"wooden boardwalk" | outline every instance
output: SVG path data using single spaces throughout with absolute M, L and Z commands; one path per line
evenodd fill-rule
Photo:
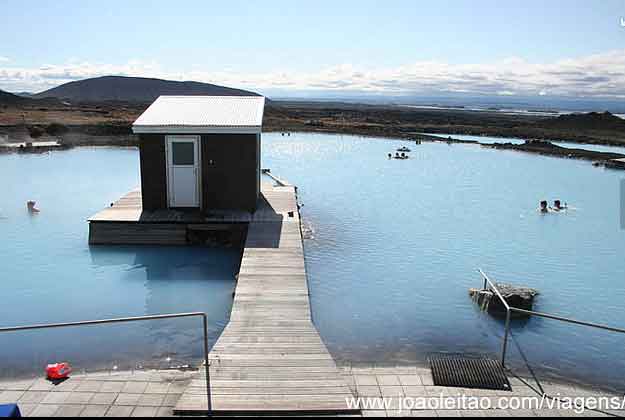
M 353 396 L 312 322 L 300 222 L 295 188 L 290 186 L 271 186 L 263 185 L 263 194 L 266 205 L 250 221 L 230 321 L 211 353 L 211 386 L 213 414 L 275 414 L 352 413 L 347 404 L 347 399 Z M 181 397 L 174 411 L 178 414 L 199 414 L 207 412 L 205 376 L 195 379 Z
M 296 200 L 294 194 L 286 193 L 267 181 L 261 185 L 261 196 L 257 211 L 252 214 L 245 211 L 213 211 L 207 214 L 198 210 L 167 209 L 151 211 L 142 209 L 141 189 L 135 189 L 88 219 L 89 223 L 89 243 L 93 245 L 126 245 L 130 244 L 171 245 L 188 245 L 188 230 L 208 230 L 212 231 L 245 229 L 252 222 L 281 222 L 284 216 L 298 221 Z
M 198 210 L 186 210 L 168 209 L 149 211 L 143 211 L 141 189 L 134 189 L 109 206 L 88 219 L 89 223 L 140 223 L 144 224 L 157 223 L 199 223 L 240 223 L 263 222 L 278 222 L 282 220 L 280 214 L 276 213 L 274 206 L 283 206 L 284 210 L 297 212 L 297 207 L 295 203 L 295 197 L 289 197 L 290 194 L 280 193 L 279 189 L 288 187 L 274 187 L 272 183 L 263 182 L 261 188 L 261 199 L 257 210 L 254 214 L 244 211 L 213 211 L 208 214 L 204 214 Z M 295 204 L 295 209 L 291 208 Z

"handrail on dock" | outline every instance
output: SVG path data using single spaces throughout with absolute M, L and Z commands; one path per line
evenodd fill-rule
M 595 323 L 587 322 L 560 316 L 522 309 L 510 306 L 499 290 L 498 285 L 493 281 L 489 277 L 482 269 L 477 269 L 484 280 L 484 290 L 491 289 L 502 303 L 506 309 L 506 313 L 505 332 L 502 347 L 501 363 L 505 367 L 506 363 L 507 349 L 511 326 L 511 316 L 513 312 L 529 316 L 534 316 L 558 321 L 566 323 L 594 328 L 617 333 L 625 334 L 625 329 L 613 327 Z
M 263 174 L 268 176 L 276 182 L 279 186 L 286 187 L 290 186 L 291 185 L 287 182 L 279 178 L 271 173 L 271 169 L 263 169 L 261 170 L 262 174 Z
M 204 346 L 203 346 L 206 377 L 208 412 L 212 411 L 210 384 L 210 367 L 208 343 L 208 323 L 206 313 L 194 312 L 192 313 L 182 313 L 154 315 L 108 319 L 71 322 L 59 323 L 41 324 L 22 326 L 0 328 L 0 333 L 5 333 L 47 329 L 108 324 L 169 319 L 197 317 L 201 317 L 203 322 L 203 326 Z

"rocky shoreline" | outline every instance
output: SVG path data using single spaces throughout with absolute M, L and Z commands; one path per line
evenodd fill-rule
M 462 110 L 432 110 L 414 109 L 391 105 L 370 105 L 345 103 L 279 101 L 267 102 L 264 125 L 265 132 L 299 132 L 352 135 L 385 138 L 396 140 L 443 142 L 451 144 L 472 144 L 499 150 L 511 150 L 557 157 L 589 160 L 598 165 L 613 167 L 610 163 L 625 156 L 617 153 L 596 152 L 579 148 L 567 148 L 555 145 L 550 142 L 563 141 L 584 144 L 615 146 L 625 146 L 625 121 L 609 113 L 593 113 L 555 117 L 512 115 Z M 16 152 L 13 148 L 1 147 L 2 143 L 57 141 L 65 147 L 86 146 L 106 146 L 133 147 L 138 145 L 138 138 L 132 134 L 131 124 L 145 109 L 148 104 L 114 103 L 103 102 L 68 106 L 64 107 L 51 105 L 46 107 L 5 106 L 0 109 L 0 152 Z M 491 144 L 422 134 L 427 132 L 501 137 L 502 143 Z M 520 145 L 502 142 L 509 137 L 535 139 Z
M 578 159 L 592 161 L 595 166 L 603 166 L 613 169 L 625 169 L 625 161 L 622 165 L 616 160 L 625 159 L 625 154 L 593 151 L 584 149 L 562 147 L 548 141 L 538 140 L 529 140 L 522 144 L 509 143 L 484 143 L 474 140 L 464 140 L 451 137 L 442 137 L 424 134 L 414 134 L 410 136 L 385 136 L 366 134 L 358 132 L 348 132 L 340 134 L 357 135 L 368 137 L 380 137 L 390 140 L 400 140 L 414 142 L 434 142 L 450 144 L 458 144 L 477 145 L 481 147 L 499 150 L 509 150 L 570 159 Z M 3 127 L 5 136 L 7 131 L 12 132 L 13 136 L 9 137 L 11 144 L 0 144 L 0 153 L 39 153 L 57 150 L 66 150 L 74 147 L 91 146 L 124 147 L 138 147 L 138 137 L 132 134 L 106 134 L 104 129 L 99 132 L 90 130 L 84 132 L 80 129 L 70 131 L 58 136 L 43 136 L 33 140 L 28 134 L 28 130 L 24 127 Z M 13 142 L 34 142 L 35 146 L 39 142 L 58 142 L 59 146 L 49 147 L 15 147 Z M 310 132 L 329 134 L 339 134 L 332 132 L 315 130 Z M 268 130 L 264 132 L 281 132 L 274 130 Z
M 619 160 L 625 159 L 625 154 L 610 152 L 602 152 L 576 148 L 569 148 L 556 145 L 548 141 L 538 140 L 528 140 L 522 144 L 510 143 L 483 143 L 478 141 L 468 140 L 461 140 L 451 137 L 445 138 L 427 135 L 421 135 L 417 138 L 422 141 L 443 142 L 450 144 L 472 144 L 487 148 L 499 150 L 509 150 L 536 154 L 545 156 L 592 161 L 595 166 L 604 166 L 611 169 L 625 169 L 625 161 L 620 164 Z
M 421 133 L 449 133 L 453 135 L 468 135 L 536 139 L 552 141 L 564 140 L 568 142 L 609 145 L 625 145 L 625 120 L 606 112 L 558 116 L 514 115 L 483 111 L 479 112 L 461 109 L 446 110 L 413 108 L 392 104 L 370 104 L 312 101 L 277 101 L 267 99 L 263 128 L 269 132 L 306 132 L 335 133 L 398 138 L 410 138 Z M 9 131 L 27 131 L 35 135 L 46 134 L 80 133 L 96 137 L 130 135 L 132 122 L 146 109 L 149 103 L 106 102 L 92 103 L 32 105 L 22 104 L 0 104 L 0 135 Z
M 537 154 L 541 155 L 573 159 L 578 159 L 592 161 L 597 165 L 605 164 L 619 159 L 625 159 L 625 154 L 609 152 L 603 152 L 574 148 L 568 148 L 556 145 L 550 142 L 546 141 L 529 140 L 522 144 L 504 143 L 498 143 L 488 144 L 480 143 L 481 147 L 491 148 L 499 150 L 511 150 Z

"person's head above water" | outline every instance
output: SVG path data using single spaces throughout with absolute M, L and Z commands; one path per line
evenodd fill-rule
M 36 206 L 36 202 L 34 201 L 28 201 L 27 203 L 27 207 L 29 211 L 29 212 L 34 213 L 38 213 L 39 211 L 40 210 L 35 207 Z

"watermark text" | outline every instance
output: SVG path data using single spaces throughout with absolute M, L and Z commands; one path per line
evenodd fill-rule
M 436 397 L 354 397 L 345 399 L 349 409 L 368 411 L 394 411 L 398 414 L 414 411 L 478 411 L 498 410 L 525 411 L 536 410 L 540 411 L 555 410 L 570 411 L 581 415 L 588 411 L 618 411 L 625 410 L 625 397 L 614 396 L 596 397 L 566 397 L 558 395 L 551 397 L 545 395 L 541 396 L 515 397 L 480 397 L 463 395 L 451 397 L 442 394 Z

